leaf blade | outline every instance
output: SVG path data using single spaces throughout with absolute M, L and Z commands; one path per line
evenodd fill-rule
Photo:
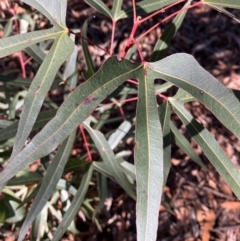
M 171 108 L 170 103 L 167 101 L 165 101 L 158 109 L 160 121 L 162 127 L 163 133 L 163 145 L 164 167 L 164 185 L 166 185 L 167 179 L 171 166 L 171 144 L 170 125 L 170 119 L 172 111 Z
M 196 142 L 203 150 L 205 154 L 221 176 L 233 191 L 239 199 L 240 197 L 240 178 L 239 171 L 236 167 L 229 159 L 221 148 L 218 143 L 213 136 L 209 133 L 207 129 L 206 129 L 192 117 L 190 113 L 182 106 L 182 104 L 177 101 L 170 100 L 172 105 L 174 106 L 176 112 Z
M 45 177 L 44 177 L 40 188 L 36 197 L 35 198 L 22 226 L 19 235 L 18 239 L 19 241 L 23 240 L 29 228 L 33 221 L 41 211 L 44 207 L 47 201 L 50 197 L 55 189 L 60 179 L 69 156 L 72 149 L 73 143 L 75 139 L 75 132 L 74 132 L 65 140 L 58 150 L 54 158 L 53 159 L 51 164 L 47 170 Z
M 214 115 L 231 131 L 240 139 L 240 113 L 239 102 L 232 92 L 215 79 L 214 77 L 201 67 L 193 57 L 187 54 L 174 54 L 162 60 L 152 63 L 148 64 L 150 72 L 152 71 L 151 76 L 153 78 L 158 78 L 160 77 L 174 84 L 189 93 L 198 100 L 202 102 L 205 106 L 209 108 Z
M 51 86 L 55 76 L 58 70 L 62 64 L 67 58 L 73 50 L 74 45 L 71 39 L 64 33 L 60 35 L 55 41 L 50 51 L 45 58 L 29 88 L 27 95 L 25 99 L 23 108 L 18 126 L 18 130 L 13 148 L 12 157 L 16 155 L 20 151 L 24 145 L 30 133 L 38 115 L 45 97 Z M 64 47 L 65 48 L 65 52 L 58 51 Z
M 87 191 L 89 183 L 91 179 L 93 170 L 93 165 L 88 165 L 87 167 L 86 165 L 85 173 L 81 181 L 81 182 L 80 186 L 71 203 L 71 205 L 64 216 L 56 231 L 52 240 L 55 241 L 61 240 L 60 239 L 74 218 L 74 217 L 78 211 L 83 201 Z
M 59 34 L 57 33 L 55 28 L 51 28 L 51 29 L 36 31 L 13 36 L 1 39 L 0 42 L 0 58 L 4 57 L 18 51 L 22 50 L 27 47 L 45 40 L 57 38 L 55 37 Z
M 153 53 L 151 57 L 151 62 L 156 61 L 162 59 L 165 55 L 172 40 L 176 33 L 179 29 L 180 28 L 185 17 L 188 9 L 180 11 L 180 12 L 173 20 L 171 24 L 166 28 L 161 36 L 161 37 L 156 43 L 154 47 Z M 189 0 L 183 7 L 182 9 L 184 9 L 188 7 L 191 3 L 193 1 Z
M 0 190 L 5 183 L 19 171 L 26 167 L 36 159 L 40 158 L 48 154 L 52 151 L 76 128 L 78 124 L 85 120 L 92 111 L 106 96 L 114 90 L 128 78 L 136 77 L 138 75 L 142 65 L 137 65 L 125 60 L 119 63 L 115 57 L 108 59 L 99 71 L 87 81 L 76 88 L 69 96 L 59 109 L 56 115 L 32 140 L 19 154 L 17 154 L 1 173 L 0 178 Z M 104 73 L 108 73 L 106 77 Z M 110 68 L 111 72 L 108 72 Z
M 163 154 L 162 131 L 157 110 L 157 106 L 154 88 L 154 80 L 146 76 L 142 73 L 142 75 L 139 79 L 139 87 L 136 120 L 136 131 L 135 140 L 136 144 L 134 157 L 135 161 L 136 171 L 137 195 L 136 213 L 137 217 L 137 240 L 141 241 L 152 240 L 156 240 L 156 236 L 158 224 L 159 206 L 160 206 L 163 187 L 164 170 L 163 169 Z
M 129 184 L 129 183 L 121 171 L 121 166 L 116 162 L 114 153 L 113 152 L 108 142 L 102 133 L 96 130 L 93 130 L 87 122 L 83 122 L 84 127 L 88 132 L 95 144 L 103 161 L 106 165 L 105 171 L 106 171 L 112 175 L 115 179 L 132 198 L 135 199 L 135 194 L 132 189 L 132 188 Z
M 202 0 L 203 3 L 213 5 L 225 7 L 240 9 L 240 4 L 238 0 L 226 0 L 228 1 L 224 0 L 226 1 L 222 0 Z
M 62 27 L 65 27 L 66 25 L 65 21 L 66 17 L 67 1 L 65 0 L 56 0 L 52 1 L 44 0 L 22 0 L 22 1 L 31 6 L 35 8 L 40 12 L 46 16 L 54 25 Z

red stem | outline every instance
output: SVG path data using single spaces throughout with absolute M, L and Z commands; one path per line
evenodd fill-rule
M 90 161 L 94 160 L 92 158 L 92 157 L 89 147 L 89 142 L 88 144 L 87 140 L 83 127 L 81 123 L 79 126 L 84 142 L 84 145 L 86 149 L 88 156 L 87 160 Z
M 149 33 L 154 29 L 160 25 L 161 24 L 165 22 L 171 18 L 175 16 L 181 12 L 192 8 L 202 4 L 201 0 L 200 2 L 198 2 L 188 7 L 184 8 L 180 9 L 182 10 L 177 11 L 165 18 L 163 20 L 156 24 L 152 27 L 149 29 L 144 33 L 137 38 L 136 41 L 138 41 Z
M 113 18 L 112 25 L 112 34 L 111 38 L 110 53 L 111 57 L 113 54 L 114 42 L 115 32 L 116 26 L 116 22 Z
M 169 5 L 168 6 L 161 9 L 148 16 L 144 18 L 140 21 L 140 24 L 151 18 L 159 13 L 165 12 L 166 10 L 186 0 L 181 0 L 179 1 Z

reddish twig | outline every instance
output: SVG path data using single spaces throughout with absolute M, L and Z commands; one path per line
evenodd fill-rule
M 136 39 L 136 43 L 137 42 L 142 38 L 152 31 L 152 30 L 156 28 L 161 24 L 165 22 L 175 16 L 183 11 L 187 10 L 200 5 L 202 4 L 202 2 L 198 2 L 188 7 L 184 8 L 181 9 L 177 11 L 165 18 L 163 20 L 156 24 L 141 35 Z
M 112 22 L 112 34 L 111 38 L 110 51 L 110 52 L 111 57 L 113 55 L 114 45 L 115 30 L 116 26 L 116 22 L 114 19 Z
M 92 157 L 89 147 L 89 142 L 88 144 L 87 140 L 83 127 L 81 123 L 79 126 L 79 128 L 81 132 L 82 138 L 83 136 L 84 145 L 86 149 L 88 155 L 87 160 L 91 162 L 93 160 Z

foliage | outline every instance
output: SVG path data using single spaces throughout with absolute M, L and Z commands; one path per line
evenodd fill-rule
M 72 220 L 81 206 L 88 205 L 84 202 L 92 175 L 98 174 L 98 184 L 100 200 L 99 205 L 90 215 L 97 225 L 96 213 L 102 207 L 106 194 L 106 176 L 118 184 L 136 201 L 137 227 L 137 237 L 139 241 L 155 241 L 158 224 L 158 214 L 163 188 L 166 182 L 171 163 L 171 140 L 181 148 L 198 164 L 205 167 L 184 136 L 180 133 L 171 119 L 171 113 L 177 114 L 193 138 L 202 148 L 209 160 L 236 195 L 240 198 L 240 177 L 239 172 L 223 151 L 213 136 L 184 108 L 184 104 L 193 101 L 200 101 L 233 133 L 240 139 L 240 104 L 233 92 L 225 87 L 199 65 L 193 57 L 187 54 L 181 53 L 164 58 L 167 49 L 173 37 L 180 27 L 188 10 L 202 4 L 207 4 L 237 20 L 234 16 L 221 7 L 240 8 L 239 0 L 205 0 L 194 3 L 192 1 L 160 0 L 142 1 L 136 4 L 133 0 L 133 8 L 122 9 L 123 0 L 114 0 L 111 9 L 100 0 L 84 0 L 91 6 L 111 19 L 113 27 L 111 45 L 108 53 L 109 57 L 96 72 L 88 49 L 87 30 L 89 25 L 85 22 L 81 34 L 67 28 L 66 21 L 67 0 L 21 0 L 26 4 L 36 9 L 51 21 L 53 28 L 22 33 L 0 39 L 0 56 L 4 57 L 23 50 L 40 65 L 30 85 L 28 78 L 13 78 L 5 73 L 1 77 L 7 101 L 9 105 L 8 120 L 1 120 L 0 137 L 4 170 L 0 174 L 0 187 L 2 191 L 0 219 L 6 222 L 19 222 L 25 217 L 27 203 L 34 199 L 22 225 L 18 240 L 23 240 L 33 221 L 32 237 L 39 238 L 47 231 L 50 239 L 59 240 L 69 226 L 74 231 Z M 137 95 L 136 115 L 122 122 L 121 126 L 107 138 L 100 130 L 108 118 L 105 104 L 101 104 L 111 93 L 122 96 L 125 102 L 129 91 Z M 88 132 L 99 154 L 100 160 L 92 157 L 90 149 L 88 155 L 89 162 L 84 161 L 84 156 L 78 159 L 69 159 L 78 128 L 85 138 L 84 129 Z M 172 22 L 157 42 L 150 62 L 144 61 L 138 41 L 159 25 L 174 17 Z M 116 23 L 124 18 L 133 18 L 133 27 L 125 49 L 118 58 L 114 57 L 113 43 Z M 127 162 L 113 151 L 130 129 L 135 117 L 135 138 L 134 165 Z M 135 34 L 139 25 L 152 17 L 181 2 L 186 3 L 181 9 L 167 17 L 137 38 Z M 74 45 L 74 35 L 81 37 L 87 68 L 84 74 L 86 81 L 77 86 L 77 49 Z M 55 190 L 62 190 L 74 196 L 63 218 L 53 207 L 60 193 Z M 46 96 L 50 89 L 54 89 L 63 83 L 66 84 L 64 100 L 60 107 L 49 103 Z M 52 238 L 47 223 L 47 211 L 49 207 L 60 222 Z M 34 184 L 38 184 L 29 190 L 25 185 L 25 197 L 22 201 L 10 188 L 14 186 L 19 189 L 24 185 Z M 15 108 L 20 96 L 24 99 L 20 120 L 16 122 L 11 122 L 16 116 Z M 128 54 L 136 46 L 142 63 L 132 63 Z M 36 172 L 29 172 L 27 167 L 39 158 L 43 169 Z M 177 95 L 170 97 L 162 94 L 174 85 L 178 87 Z M 24 90 L 16 94 L 14 98 L 9 97 L 17 90 L 7 85 L 22 86 Z M 103 120 L 94 118 L 92 114 L 94 110 L 101 112 Z M 75 171 L 69 180 L 65 180 L 62 176 Z M 134 87 L 126 89 L 125 81 L 133 83 Z M 155 83 L 155 79 L 162 79 L 167 82 L 163 84 Z M 158 105 L 156 95 L 162 99 L 162 104 Z M 14 141 L 13 148 L 9 159 L 9 148 Z M 41 222 L 41 230 L 34 227 Z M 148 16 L 142 18 L 137 17 L 144 14 Z M 50 47 L 46 54 L 43 52 Z M 41 42 L 46 43 L 43 48 Z

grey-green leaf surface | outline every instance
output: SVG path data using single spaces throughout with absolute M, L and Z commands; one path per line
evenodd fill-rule
M 143 0 L 137 3 L 136 2 L 136 7 L 137 15 L 144 15 L 150 13 L 166 6 L 179 1 L 180 0 Z M 130 17 L 133 13 L 133 9 L 132 7 L 124 11 L 122 11 L 122 14 L 118 17 L 119 19 L 122 18 Z
M 22 173 L 9 181 L 7 184 L 7 186 L 11 186 L 24 185 L 31 185 L 37 183 L 35 182 L 40 182 L 42 180 L 43 176 L 37 172 L 35 172 L 23 171 Z
M 175 111 L 185 125 L 187 129 L 192 136 L 192 137 L 200 147 L 201 147 L 205 154 L 221 176 L 229 186 L 239 199 L 240 197 L 240 172 L 236 166 L 234 165 L 221 148 L 218 143 L 215 139 L 208 131 L 208 130 L 195 120 L 191 114 L 186 110 L 180 102 L 170 99 L 170 101 L 173 106 Z
M 93 170 L 93 165 L 89 164 L 90 165 L 86 166 L 85 173 L 81 181 L 81 182 L 80 186 L 71 203 L 71 205 L 65 214 L 55 233 L 53 238 L 52 241 L 56 241 L 60 240 L 60 239 L 65 232 L 66 230 L 69 226 L 77 213 L 83 202 L 85 196 L 88 189 L 89 183 L 91 179 Z
M 107 169 L 104 170 L 107 172 L 112 174 L 110 175 L 113 175 L 115 179 L 130 196 L 135 199 L 135 194 L 132 189 L 132 187 L 127 180 L 122 171 L 122 168 L 118 162 L 116 161 L 115 156 L 108 142 L 102 133 L 96 130 L 93 130 L 87 122 L 83 122 L 84 127 L 88 132 L 97 148 L 101 157 L 106 165 Z
M 112 14 L 110 10 L 102 0 L 83 0 L 93 8 L 97 10 L 99 12 L 106 16 L 110 17 L 111 19 L 113 18 Z
M 129 131 L 131 127 L 131 123 L 128 121 L 123 121 L 120 125 L 110 136 L 108 140 L 108 142 L 112 150 L 115 149 L 120 142 L 125 136 Z
M 65 22 L 67 5 L 67 0 L 56 0 L 52 1 L 46 0 L 21 0 L 25 3 L 35 8 L 36 9 L 48 18 L 53 24 L 57 26 L 64 27 L 66 26 Z
M 135 143 L 136 141 L 135 154 L 136 179 L 137 187 L 137 201 L 136 208 L 137 222 L 136 220 L 137 228 L 137 241 L 143 241 L 149 240 L 153 241 L 156 240 L 158 225 L 159 207 L 161 202 L 161 198 L 163 187 L 164 176 L 163 163 L 163 136 L 157 108 L 154 85 L 154 79 L 147 76 L 145 76 L 143 72 L 142 75 L 139 79 L 139 85 L 138 100 L 136 118 L 136 128 Z
M 87 71 L 84 72 L 83 75 L 85 79 L 87 79 L 91 77 L 94 73 L 95 72 L 94 67 L 94 66 L 91 55 L 88 48 L 88 42 L 86 40 L 82 39 L 81 40 L 82 46 L 85 59 L 87 67 Z M 88 21 L 87 19 L 82 26 L 82 30 L 81 32 L 83 37 L 87 38 Z
M 151 62 L 153 62 L 162 59 L 165 55 L 172 40 L 176 33 L 179 29 L 180 28 L 185 17 L 187 12 L 187 8 L 186 10 L 180 11 L 178 15 L 174 18 L 171 24 L 166 28 L 161 36 L 161 37 L 156 43 L 154 48 L 153 53 L 151 57 Z M 186 4 L 183 7 L 183 9 L 188 7 L 191 4 L 192 0 L 188 0 Z
M 53 39 L 57 37 L 58 36 L 60 31 L 58 33 L 56 29 L 57 28 L 51 28 L 51 29 L 36 31 L 23 34 L 19 35 L 17 35 L 1 39 L 0 42 L 0 58 L 4 57 L 24 49 L 32 45 L 49 39 Z M 62 32 L 66 33 L 66 30 L 62 30 Z
M 232 13 L 221 7 L 216 5 L 208 4 L 210 6 L 220 12 L 223 13 L 228 16 L 232 18 L 239 23 L 240 23 L 240 20 Z
M 185 136 L 182 134 L 180 132 L 172 121 L 170 122 L 170 126 L 172 133 L 172 139 L 175 144 L 182 150 L 195 162 L 200 166 L 205 169 L 206 169 L 206 167 L 200 158 L 193 149 Z
M 234 95 L 234 94 L 223 85 L 210 74 L 199 65 L 198 62 L 190 55 L 181 53 L 172 55 L 162 60 L 152 63 L 148 63 L 148 71 L 151 78 L 161 78 L 166 80 L 174 84 L 179 87 L 188 92 L 194 97 L 204 104 L 223 124 L 239 138 L 240 138 L 240 107 L 238 99 Z
M 240 4 L 239 0 L 202 0 L 203 3 L 213 5 L 224 7 L 233 8 L 240 9 Z
M 31 208 L 28 213 L 22 226 L 19 234 L 18 241 L 19 241 L 23 240 L 27 232 L 33 221 L 41 211 L 52 194 L 56 187 L 60 179 L 64 169 L 64 167 L 66 163 L 71 152 L 72 148 L 75 138 L 75 132 L 73 132 L 62 144 L 58 150 L 54 158 L 53 159 L 51 164 L 47 170 L 45 177 L 43 179 L 41 187 L 39 191 L 32 204 Z
M 192 95 L 180 88 L 174 96 L 173 99 L 180 101 L 183 104 L 194 101 L 197 101 L 197 99 L 192 96 Z
M 32 131 L 35 130 L 37 130 L 42 127 L 50 120 L 54 117 L 57 111 L 53 109 L 51 110 L 40 112 L 38 116 L 32 129 Z M 5 128 L 0 130 L 0 141 L 1 141 L 12 138 L 13 137 L 16 135 L 18 128 L 19 121 L 17 121 L 15 122 L 9 126 Z
M 49 52 L 45 58 L 29 88 L 27 95 L 25 99 L 23 108 L 14 145 L 12 155 L 11 157 L 15 156 L 23 147 L 30 133 L 38 115 L 42 106 L 45 97 L 50 88 L 58 70 L 64 61 L 69 57 L 73 50 L 74 45 L 71 39 L 65 34 L 59 34 L 58 38 L 55 41 Z M 59 51 L 63 49 L 65 51 Z
M 114 0 L 113 2 L 113 6 L 111 10 L 111 14 L 112 14 L 114 20 L 116 21 L 120 18 L 118 16 L 123 12 L 121 11 L 123 0 Z
M 122 83 L 129 78 L 137 78 L 142 67 L 141 65 L 133 64 L 126 60 L 120 62 L 114 57 L 107 60 L 99 71 L 93 75 L 90 79 L 76 88 L 65 101 L 58 110 L 56 115 L 32 140 L 25 148 L 14 157 L 1 173 L 0 178 L 0 190 L 6 181 L 12 178 L 16 173 L 25 168 L 35 160 L 44 156 L 55 150 L 58 145 L 77 127 L 79 123 L 83 122 L 97 105 L 101 102 Z
M 101 173 L 99 173 L 97 174 L 98 182 L 98 188 L 99 198 L 100 200 L 94 211 L 92 215 L 92 220 L 94 220 L 99 210 L 101 210 L 103 208 L 105 200 L 106 200 L 107 196 L 108 189 L 107 184 L 107 180 L 106 176 Z
M 162 128 L 163 136 L 163 140 L 164 166 L 164 185 L 166 185 L 168 175 L 170 170 L 171 164 L 171 143 L 170 124 L 170 119 L 172 111 L 171 108 L 170 103 L 167 101 L 165 101 L 158 109 L 160 121 Z

